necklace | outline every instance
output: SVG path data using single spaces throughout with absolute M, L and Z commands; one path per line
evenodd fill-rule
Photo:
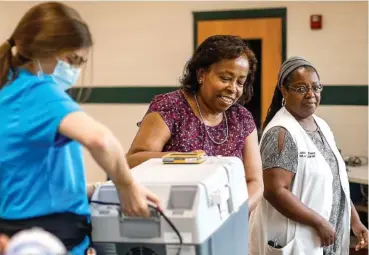
M 324 144 L 325 144 L 323 136 L 323 134 L 322 134 L 320 129 L 318 125 L 317 124 L 317 128 L 313 131 L 310 131 L 304 128 L 305 132 L 313 136 L 316 134 L 318 134 L 323 145 Z
M 318 126 L 315 130 L 311 130 L 313 131 L 303 128 L 307 133 L 314 133 L 319 131 L 319 127 Z
M 218 142 L 213 139 L 210 134 L 208 130 L 206 124 L 205 126 L 204 118 L 201 111 L 197 98 L 196 94 L 194 94 L 194 97 L 200 116 L 205 128 L 205 130 L 208 136 L 212 142 L 219 145 L 222 144 L 227 141 L 228 137 L 228 122 L 227 117 L 225 112 L 223 113 L 224 115 L 225 120 L 226 124 L 225 138 L 222 141 Z

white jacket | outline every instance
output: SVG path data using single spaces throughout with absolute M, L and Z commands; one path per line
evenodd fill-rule
M 292 115 L 283 107 L 275 116 L 265 129 L 262 138 L 269 129 L 276 126 L 284 127 L 291 135 L 298 148 L 298 166 L 291 192 L 305 205 L 322 216 L 328 221 L 330 217 L 332 202 L 332 183 L 333 179 L 330 167 L 311 139 Z M 306 225 L 300 224 L 285 217 L 280 213 L 264 198 L 253 212 L 250 219 L 250 255 L 323 255 L 323 249 L 320 245 L 320 239 L 315 229 Z M 350 238 L 350 229 L 351 207 L 349 189 L 349 184 L 345 164 L 337 148 L 333 134 L 325 121 L 314 115 L 313 117 L 329 144 L 338 161 L 341 184 L 346 198 L 346 202 L 343 220 L 343 231 L 342 254 L 348 254 Z M 270 247 L 267 243 L 269 240 L 273 240 L 277 239 L 282 248 L 278 249 Z

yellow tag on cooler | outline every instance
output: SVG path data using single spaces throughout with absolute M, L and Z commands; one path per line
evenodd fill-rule
M 198 164 L 204 162 L 206 158 L 206 154 L 205 151 L 200 150 L 196 150 L 191 152 L 169 153 L 163 156 L 162 160 L 164 164 Z

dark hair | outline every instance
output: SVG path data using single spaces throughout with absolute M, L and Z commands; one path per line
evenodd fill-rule
M 13 70 L 13 80 L 16 76 L 16 67 L 20 66 L 33 59 L 57 56 L 65 52 L 91 47 L 93 43 L 91 34 L 87 24 L 82 19 L 78 12 L 72 8 L 60 2 L 46 2 L 34 6 L 24 15 L 16 27 L 10 38 L 0 46 L 0 90 L 8 81 L 9 71 Z M 16 46 L 16 53 L 13 57 L 12 50 L 13 46 Z
M 249 62 L 249 71 L 244 86 L 243 94 L 239 100 L 241 104 L 249 102 L 253 94 L 253 84 L 255 77 L 257 62 L 255 55 L 241 37 L 228 35 L 216 35 L 207 38 L 206 40 L 199 45 L 192 57 L 186 64 L 183 76 L 180 81 L 183 89 L 189 92 L 193 93 L 197 92 L 199 86 L 197 73 L 199 69 L 208 69 L 213 64 L 225 59 L 234 59 L 239 57 L 242 55 L 246 55 Z
M 273 118 L 278 111 L 282 108 L 282 102 L 283 96 L 280 88 L 277 83 L 275 88 L 271 104 L 270 105 L 268 110 L 267 115 L 263 124 L 263 129 L 266 129 L 265 128 Z M 282 86 L 288 89 L 288 86 L 290 86 L 292 82 L 292 77 L 296 70 L 302 67 L 315 72 L 317 71 L 312 67 L 307 65 L 302 65 L 295 68 L 288 73 L 284 79 L 280 81 Z M 282 70 L 284 69 L 282 64 L 278 77 L 280 76 Z

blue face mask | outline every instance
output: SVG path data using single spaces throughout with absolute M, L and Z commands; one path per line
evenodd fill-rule
M 66 62 L 58 59 L 58 61 L 52 74 L 50 74 L 51 78 L 55 81 L 58 86 L 64 90 L 67 90 L 71 88 L 77 81 L 79 77 L 80 73 L 80 69 L 72 66 Z M 38 63 L 40 71 L 39 72 L 39 76 L 42 75 L 43 71 L 39 61 Z

